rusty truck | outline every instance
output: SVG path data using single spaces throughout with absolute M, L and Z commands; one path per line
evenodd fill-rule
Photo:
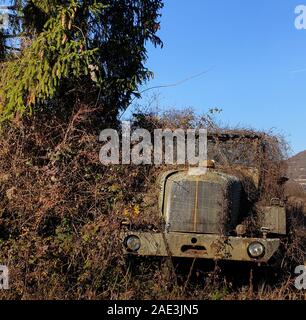
M 178 168 L 162 172 L 158 179 L 159 193 L 159 215 L 164 221 L 163 230 L 156 231 L 146 231 L 125 227 L 122 237 L 125 254 L 136 256 L 147 256 L 189 258 L 252 262 L 260 264 L 268 264 L 272 257 L 276 255 L 279 250 L 282 237 L 286 237 L 286 212 L 283 200 L 278 192 L 269 196 L 270 186 L 265 183 L 270 169 L 264 164 L 277 161 L 271 155 L 271 151 L 265 135 L 236 133 L 208 134 L 208 161 L 202 165 L 207 168 L 202 175 L 192 168 Z M 280 189 L 286 179 L 274 177 L 273 184 L 277 184 Z M 266 197 L 265 203 L 261 198 Z

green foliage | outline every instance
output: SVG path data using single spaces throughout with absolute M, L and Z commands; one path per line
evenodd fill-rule
M 159 27 L 157 20 L 162 6 L 161 0 L 106 0 L 102 1 L 94 0 L 90 1 L 70 0 L 64 2 L 56 0 L 34 0 L 26 2 L 20 9 L 24 17 L 23 30 L 24 37 L 20 40 L 22 44 L 15 44 L 22 49 L 20 54 L 14 56 L 10 55 L 7 60 L 0 65 L 0 120 L 12 119 L 15 115 L 31 114 L 35 108 L 52 106 L 65 103 L 65 99 L 69 96 L 68 103 L 72 106 L 75 100 L 96 106 L 103 106 L 105 112 L 112 113 L 115 117 L 119 110 L 126 108 L 133 94 L 137 94 L 137 87 L 152 75 L 144 66 L 146 55 L 146 41 L 151 41 L 155 45 L 161 45 L 160 39 L 155 35 Z

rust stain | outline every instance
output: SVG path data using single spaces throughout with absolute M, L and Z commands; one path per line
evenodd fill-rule
M 197 179 L 196 183 L 195 198 L 194 214 L 193 217 L 193 226 L 194 232 L 197 232 L 197 219 L 198 203 L 198 188 L 199 182 Z
M 188 250 L 184 253 L 191 255 L 195 257 L 200 257 L 208 254 L 207 250 L 202 250 L 190 249 Z
M 221 237 L 218 235 L 209 235 L 205 234 L 197 235 L 197 244 L 190 244 L 192 236 L 188 233 L 166 233 L 138 232 L 124 231 L 121 235 L 123 243 L 127 235 L 135 235 L 140 238 L 142 245 L 138 253 L 131 253 L 125 250 L 125 254 L 130 254 L 142 256 L 184 257 L 191 258 L 224 260 L 241 261 L 245 261 L 267 263 L 273 255 L 279 248 L 280 244 L 280 239 L 274 239 L 251 238 L 231 237 Z M 247 247 L 251 242 L 259 241 L 266 247 L 266 253 L 262 258 L 258 259 L 251 258 L 248 254 Z

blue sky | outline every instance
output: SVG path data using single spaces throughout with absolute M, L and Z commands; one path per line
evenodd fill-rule
M 155 49 L 149 45 L 149 57 L 147 65 L 154 73 L 156 77 L 143 88 L 173 83 L 213 67 L 207 74 L 176 87 L 159 90 L 161 105 L 165 108 L 175 106 L 180 108 L 193 107 L 197 112 L 202 113 L 213 107 L 224 109 L 217 119 L 232 126 L 250 126 L 257 129 L 272 130 L 285 135 L 295 153 L 306 149 L 305 121 L 306 117 L 306 30 L 296 30 L 294 23 L 296 15 L 294 11 L 297 5 L 306 4 L 306 0 L 230 0 L 188 0 L 165 0 L 165 6 L 162 13 L 160 36 L 164 43 L 164 49 Z

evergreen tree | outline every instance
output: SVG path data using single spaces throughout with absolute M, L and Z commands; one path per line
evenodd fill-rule
M 116 117 L 119 110 L 127 107 L 133 95 L 138 95 L 137 87 L 153 75 L 144 65 L 147 57 L 146 44 L 150 40 L 155 46 L 163 44 L 156 34 L 159 28 L 158 19 L 163 0 L 37 0 L 25 1 L 17 0 L 12 9 L 14 13 L 10 30 L 11 35 L 2 36 L 2 61 L 0 65 L 0 120 L 10 119 L 17 115 L 30 114 L 34 111 L 43 108 L 55 108 L 59 103 L 67 108 L 77 101 L 103 108 L 106 114 Z

